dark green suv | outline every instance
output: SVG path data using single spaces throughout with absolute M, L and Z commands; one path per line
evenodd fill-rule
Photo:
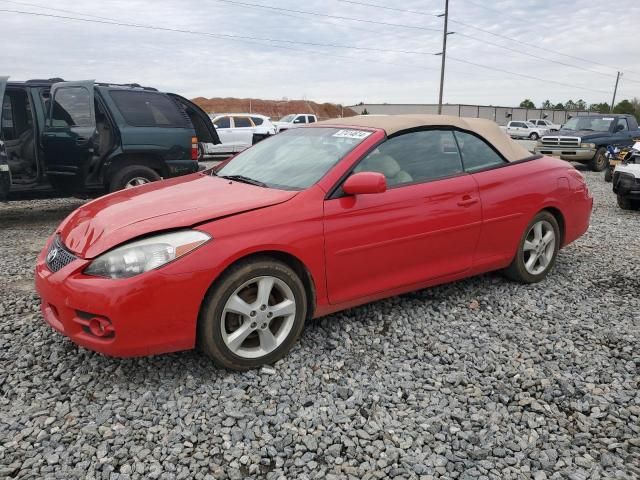
M 122 85 L 99 83 L 92 81 L 66 82 L 59 79 L 8 82 L 8 77 L 0 77 L 0 199 L 7 198 L 10 192 L 45 190 L 52 187 L 65 193 L 83 195 L 114 191 L 166 178 L 192 173 L 198 171 L 199 143 L 221 143 L 208 115 L 196 105 L 183 97 L 134 84 Z

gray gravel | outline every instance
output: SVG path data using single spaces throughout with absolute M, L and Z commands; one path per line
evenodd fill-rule
M 59 220 L 82 203 L 72 199 L 29 201 L 0 205 L 0 292 L 0 478 L 205 479 L 238 478 L 299 479 L 380 478 L 587 479 L 640 477 L 640 354 L 640 212 L 622 212 L 600 174 L 585 173 L 597 200 L 590 233 L 560 254 L 555 272 L 541 285 L 519 286 L 493 274 L 378 302 L 312 322 L 290 355 L 271 368 L 240 374 L 217 369 L 195 352 L 132 360 L 109 359 L 77 347 L 42 323 L 32 285 L 32 269 L 36 253 Z

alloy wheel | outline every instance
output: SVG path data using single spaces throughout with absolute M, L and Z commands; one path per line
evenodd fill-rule
M 532 225 L 525 239 L 523 246 L 523 258 L 525 268 L 530 275 L 538 275 L 544 272 L 548 267 L 553 259 L 556 248 L 556 236 L 553 226 L 547 220 L 540 220 Z
M 125 184 L 125 189 L 127 189 L 150 183 L 150 180 L 144 177 L 135 177 L 131 179 Z
M 236 289 L 228 298 L 224 307 L 221 318 L 221 324 L 222 338 L 226 346 L 237 356 L 248 359 L 257 358 L 267 355 L 280 346 L 288 337 L 294 324 L 296 312 L 296 304 L 294 295 L 290 287 L 281 279 L 271 276 L 261 276 L 249 280 Z

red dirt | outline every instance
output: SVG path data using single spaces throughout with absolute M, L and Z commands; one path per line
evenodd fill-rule
M 198 97 L 191 100 L 209 113 L 245 113 L 250 112 L 265 115 L 277 120 L 285 115 L 293 113 L 311 113 L 316 115 L 320 119 L 336 118 L 342 116 L 346 117 L 356 115 L 356 112 L 346 107 L 342 107 L 339 105 L 328 103 L 319 104 L 315 102 L 303 100 L 273 100 L 251 99 L 227 98 L 210 98 Z

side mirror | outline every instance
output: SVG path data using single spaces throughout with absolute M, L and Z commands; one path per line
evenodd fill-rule
M 361 172 L 352 175 L 345 181 L 342 188 L 345 193 L 351 195 L 372 194 L 385 192 L 387 188 L 386 179 L 383 174 L 375 172 Z

